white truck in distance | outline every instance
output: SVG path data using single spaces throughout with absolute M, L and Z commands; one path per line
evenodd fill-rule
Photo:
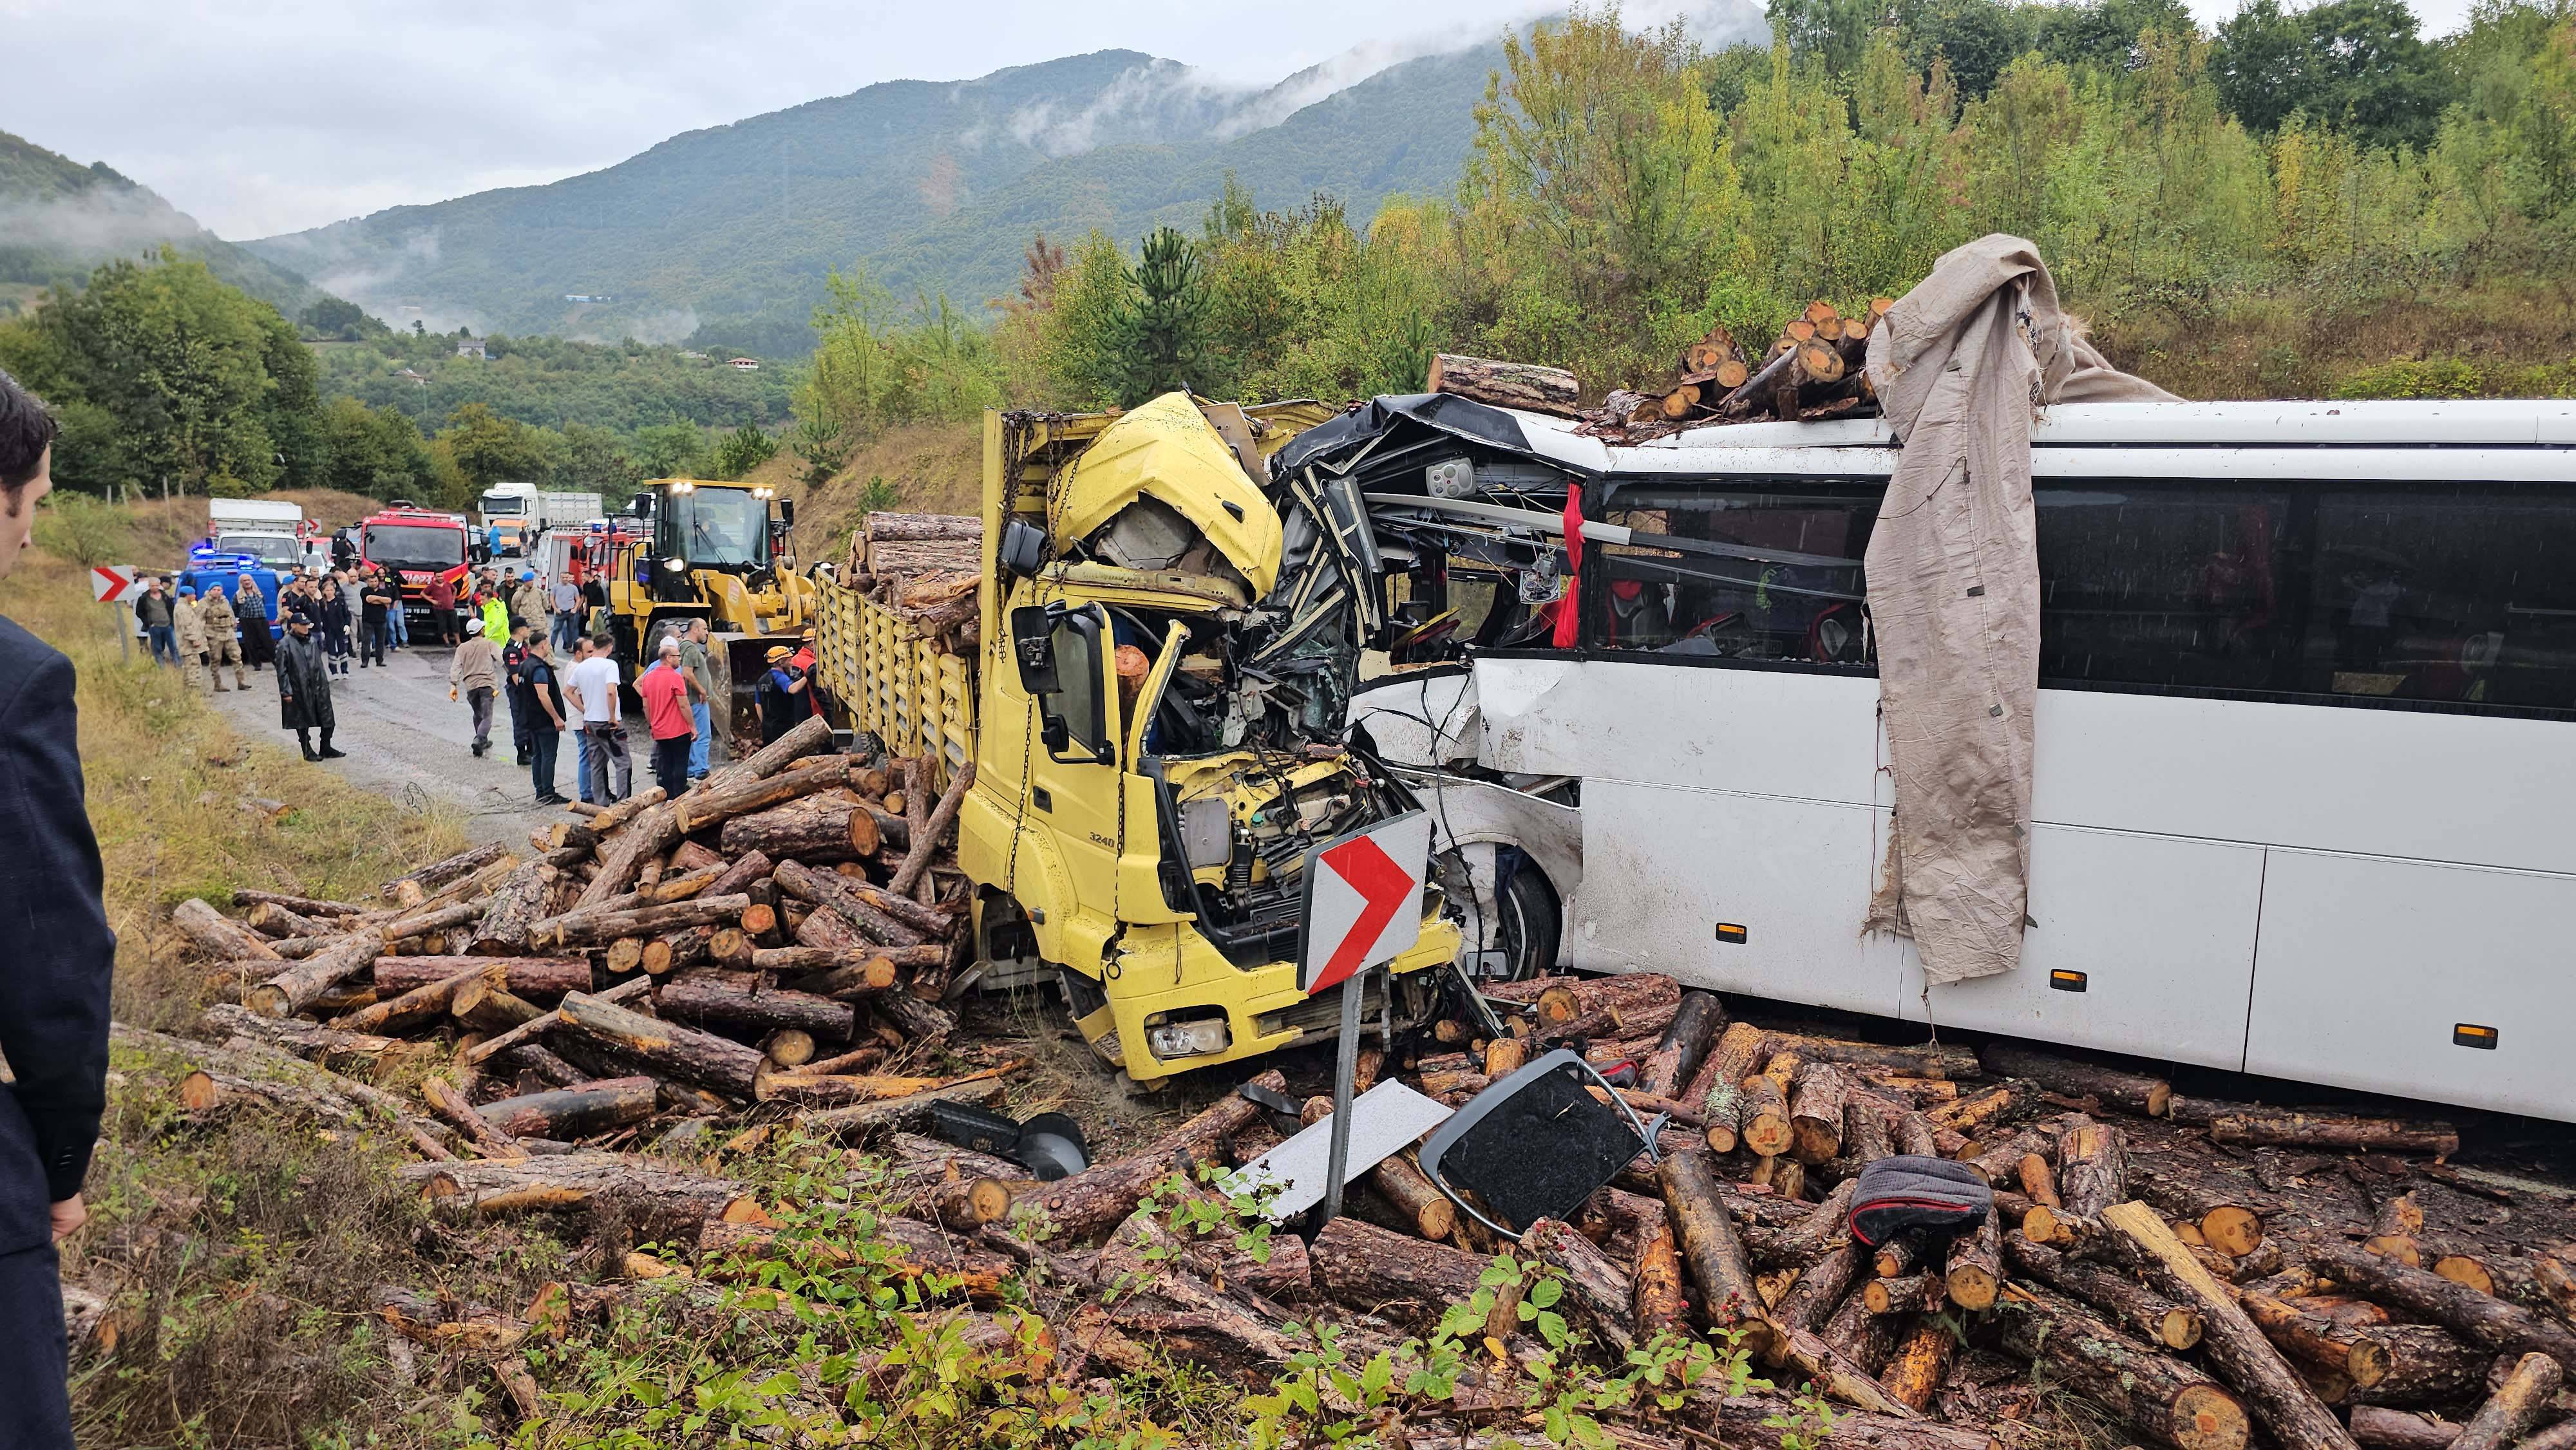
M 293 570 L 301 565 L 306 524 L 300 505 L 283 500 L 214 498 L 209 500 L 209 534 L 220 551 L 252 554 L 271 567 Z
M 584 524 L 605 517 L 604 498 L 595 492 L 545 491 L 526 481 L 495 483 L 479 497 L 478 523 L 485 526 L 504 520 L 519 520 L 531 534 L 547 528 Z

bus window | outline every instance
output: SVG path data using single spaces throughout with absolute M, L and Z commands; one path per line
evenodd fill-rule
M 2289 628 L 2286 619 L 2288 494 L 2222 484 L 2110 481 L 2042 485 L 2035 492 L 2042 611 L 2040 679 L 2254 691 L 2271 689 Z
M 1840 492 L 1732 492 L 1656 488 L 1622 489 L 1614 498 L 1607 522 L 1676 541 L 1669 547 L 1648 542 L 1601 546 L 1599 556 L 1607 581 L 1608 608 L 1588 633 L 1598 648 L 1762 660 L 1854 664 L 1866 661 L 1860 561 L 1878 505 L 1876 487 Z M 1732 546 L 1720 551 L 1691 549 L 1684 540 Z
M 2576 707 L 2576 512 L 2546 493 L 2482 485 L 2323 491 L 2315 497 L 2309 600 L 2290 689 L 2312 694 L 2461 702 L 2568 712 Z

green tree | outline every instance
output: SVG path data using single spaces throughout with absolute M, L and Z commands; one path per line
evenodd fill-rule
M 711 467 L 712 477 L 724 480 L 738 480 L 776 454 L 778 445 L 775 440 L 754 425 L 744 424 L 721 439 L 714 451 Z
M 500 416 L 484 405 L 476 402 L 455 410 L 436 436 L 459 471 L 476 492 L 502 481 L 536 482 L 557 475 L 562 440 L 558 435 Z
M 76 414 L 78 453 L 67 447 L 56 475 L 68 486 L 101 493 L 125 486 L 193 493 L 240 493 L 318 481 L 322 459 L 311 357 L 276 311 L 216 279 L 203 264 L 166 249 L 144 262 L 121 260 L 100 267 L 77 293 L 51 296 L 0 350 L 40 395 Z
M 633 491 L 639 477 L 637 466 L 611 431 L 588 423 L 570 422 L 563 427 L 564 461 L 555 481 L 572 490 L 601 493 L 611 506 L 622 503 Z
M 2218 29 L 2209 66 L 2223 104 L 2240 120 L 2257 131 L 2275 131 L 2295 113 L 2334 126 L 2367 145 L 2428 145 L 2456 91 L 2436 52 L 2419 39 L 2417 18 L 2403 0 L 2333 0 L 2296 13 L 2283 10 L 2278 0 L 2250 0 Z
M 1130 287 L 1120 319 L 1122 400 L 1132 405 L 1173 390 L 1193 386 L 1205 366 L 1207 297 L 1199 252 L 1190 239 L 1173 227 L 1159 227 L 1143 240 L 1139 263 L 1130 276 Z
M 428 441 L 408 417 L 388 410 L 369 407 L 350 397 L 333 398 L 323 411 L 322 422 L 330 463 L 327 475 L 328 486 L 381 499 L 420 496 L 437 488 Z
M 633 457 L 643 478 L 699 477 L 710 468 L 709 449 L 704 430 L 693 423 L 674 421 L 637 430 Z
M 297 318 L 298 325 L 315 338 L 357 341 L 373 332 L 384 332 L 383 324 L 368 316 L 360 306 L 337 297 L 325 295 L 306 308 Z

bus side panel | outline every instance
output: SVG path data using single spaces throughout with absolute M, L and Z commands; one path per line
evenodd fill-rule
M 1872 877 L 1873 811 L 1857 805 L 1595 780 L 1583 786 L 1584 876 L 1565 935 L 1567 965 L 1586 969 L 1666 971 L 1690 985 L 1809 1002 L 1879 1015 L 1893 1015 L 1898 1008 L 1894 952 L 1860 933 Z M 1740 941 L 1720 938 L 1720 924 L 1743 928 Z
M 2036 924 L 2024 933 L 2022 962 L 2015 971 L 1930 989 L 1929 1019 L 1941 1027 L 1997 1032 L 2232 1070 L 2242 1063 L 2266 855 L 2259 847 L 2042 825 L 2032 839 L 2028 914 Z M 1903 1015 L 1924 1021 L 1924 980 L 1914 942 L 1901 941 Z
M 2576 920 L 2576 877 L 2274 849 L 2268 865 L 2246 1069 L 2253 1072 L 2567 1120 L 2576 1110 L 2576 1057 L 2565 1042 L 2567 1023 L 2576 1022 L 2576 971 L 2571 971 L 2566 924 Z M 2455 1044 L 2453 1033 L 2462 1025 L 2495 1029 L 2488 1048 Z
M 1593 779 L 1679 783 L 1710 789 L 1862 805 L 1870 803 L 1876 754 L 1878 684 L 1874 678 L 1593 660 L 1518 658 L 1478 660 L 1475 667 L 1477 706 L 1484 725 L 1482 763 L 1502 771 L 1584 776 L 1587 808 Z

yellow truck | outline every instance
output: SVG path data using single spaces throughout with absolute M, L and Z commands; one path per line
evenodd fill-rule
M 1333 1036 L 1338 1029 L 1336 993 L 1309 998 L 1299 987 L 1303 870 L 1310 850 L 1416 807 L 1392 773 L 1342 743 L 1343 716 L 1380 580 L 1336 520 L 1360 503 L 1323 497 L 1309 482 L 1270 483 L 1266 460 L 1298 432 L 1335 415 L 1320 404 L 1219 405 L 1176 392 L 1120 414 L 986 416 L 980 596 L 975 628 L 926 637 L 916 615 L 837 586 L 821 590 L 817 678 L 829 705 L 898 754 L 935 756 L 941 780 L 973 768 L 959 820 L 959 864 L 976 889 L 976 947 L 983 963 L 1058 973 L 1074 1018 L 1098 1057 L 1140 1084 Z M 1397 1031 L 1430 1019 L 1461 941 L 1434 882 L 1425 889 L 1421 937 L 1371 989 L 1364 1020 Z

